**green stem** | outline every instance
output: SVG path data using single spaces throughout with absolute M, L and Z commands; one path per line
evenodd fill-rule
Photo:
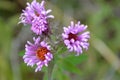
M 54 64 L 52 60 L 48 66 L 48 80 L 53 80 L 52 77 L 52 73 L 54 66 Z

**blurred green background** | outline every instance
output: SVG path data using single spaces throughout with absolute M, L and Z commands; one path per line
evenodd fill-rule
M 67 26 L 69 25 L 71 20 L 77 21 L 80 20 L 82 24 L 86 24 L 88 25 L 88 29 L 91 33 L 91 37 L 89 41 L 90 42 L 90 46 L 88 51 L 84 53 L 88 56 L 84 60 L 80 62 L 82 63 L 77 64 L 77 68 L 80 70 L 80 74 L 74 73 L 76 71 L 69 72 L 69 69 L 67 72 L 67 70 L 61 72 L 60 69 L 54 70 L 58 72 L 55 80 L 120 80 L 120 0 L 45 0 L 47 1 L 46 5 L 47 9 L 53 9 L 52 13 L 55 17 L 55 19 L 51 20 L 51 24 L 50 24 L 53 30 L 55 30 L 54 33 L 60 35 L 63 26 Z M 33 0 L 0 0 L 0 80 L 43 80 L 43 78 L 44 72 L 39 72 L 35 73 L 33 68 L 29 67 L 25 64 L 24 63 L 21 55 L 19 54 L 23 53 L 24 47 L 25 44 L 27 40 L 31 40 L 34 35 L 30 30 L 30 26 L 23 26 L 22 24 L 18 24 L 19 20 L 19 17 L 22 11 L 25 7 L 26 6 L 26 2 L 30 2 Z M 67 75 L 63 75 L 63 72 L 65 74 Z M 42 0 L 38 0 L 36 1 L 40 1 Z

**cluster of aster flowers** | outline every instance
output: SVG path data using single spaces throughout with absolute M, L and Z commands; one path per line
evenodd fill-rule
M 49 14 L 52 10 L 49 9 L 47 10 L 46 11 L 44 7 L 45 1 L 40 2 L 42 3 L 36 2 L 36 0 L 32 0 L 34 1 L 30 4 L 31 3 L 27 3 L 27 6 L 21 15 L 20 19 L 21 19 L 20 23 L 27 24 L 31 25 L 31 30 L 38 35 L 40 35 L 44 32 L 47 31 L 48 27 L 48 23 L 47 19 L 51 18 L 55 18 L 54 17 L 53 15 L 49 15 Z
M 25 46 L 25 55 L 23 57 L 25 63 L 29 66 L 33 67 L 35 65 L 36 67 L 35 72 L 40 71 L 41 71 L 42 67 L 44 66 L 48 66 L 49 62 L 53 59 L 53 53 L 52 53 L 50 45 L 47 43 L 45 39 L 40 40 L 40 35 L 44 35 L 44 33 L 48 34 L 50 28 L 49 27 L 48 19 L 50 18 L 54 18 L 54 16 L 48 14 L 53 10 L 47 9 L 49 10 L 46 10 L 44 4 L 45 6 L 45 2 L 44 0 L 40 3 L 35 0 L 34 0 L 30 3 L 32 4 L 28 3 L 27 2 L 27 6 L 23 12 L 20 17 L 20 22 L 18 23 L 23 23 L 25 25 L 27 24 L 31 26 L 31 32 L 32 30 L 34 34 L 35 33 L 38 37 L 37 38 L 33 37 L 33 41 L 35 41 L 32 43 L 28 41 L 27 40 L 27 44 Z M 63 27 L 64 32 L 61 34 L 63 42 L 67 48 L 70 52 L 72 51 L 76 52 L 76 56 L 78 56 L 83 53 L 83 49 L 87 50 L 89 46 L 88 40 L 90 37 L 90 32 L 85 30 L 87 29 L 87 25 L 80 24 L 80 21 L 77 22 L 79 23 L 74 24 L 74 23 L 72 20 L 71 23 L 68 27 Z

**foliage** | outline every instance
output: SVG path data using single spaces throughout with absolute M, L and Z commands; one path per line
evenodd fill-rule
M 66 50 L 66 48 L 61 44 L 57 46 L 58 50 L 55 54 L 60 54 L 60 56 L 55 56 L 54 62 L 57 64 L 54 66 L 52 78 L 55 80 L 119 80 L 120 78 L 120 67 L 118 62 L 117 64 L 117 60 L 119 60 L 120 50 L 120 26 L 120 9 L 119 11 L 120 5 L 120 0 L 48 0 L 47 4 L 50 9 L 51 7 L 53 11 L 53 15 L 55 15 L 56 21 L 55 21 L 51 24 L 50 25 L 57 29 L 55 30 L 53 34 L 58 34 L 62 30 L 62 26 L 66 26 L 73 19 L 82 21 L 80 22 L 82 23 L 86 23 L 91 33 L 90 47 L 88 51 L 77 57 L 72 53 L 69 54 Z M 47 68 L 43 68 L 43 71 L 41 72 L 34 73 L 34 69 L 26 66 L 23 62 L 22 55 L 23 57 L 24 51 L 24 45 L 26 42 L 26 37 L 28 40 L 31 34 L 27 29 L 29 28 L 28 26 L 24 27 L 20 23 L 18 26 L 19 16 L 26 3 L 25 0 L 0 0 L 0 80 L 28 80 L 26 79 L 33 80 L 43 80 L 41 79 L 47 80 L 47 74 L 44 73 L 47 71 Z M 97 49 L 97 47 L 104 47 L 104 45 L 106 46 L 104 49 L 100 48 L 100 50 Z M 115 65 L 111 62 L 112 60 L 116 61 Z M 96 43 L 100 43 L 101 42 L 104 44 L 99 45 Z M 64 55 L 64 53 L 66 53 L 70 55 L 68 56 Z M 106 53 L 106 51 L 108 51 L 111 53 Z M 109 56 L 112 54 L 114 56 Z M 33 1 L 31 0 L 26 0 L 29 1 Z M 45 77 L 42 76 L 45 75 Z M 41 0 L 36 0 L 39 1 Z

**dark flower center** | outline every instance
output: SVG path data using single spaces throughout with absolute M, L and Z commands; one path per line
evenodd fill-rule
M 37 13 L 36 12 L 36 16 L 40 17 L 39 16 L 41 15 Z
M 69 32 L 68 37 L 69 40 L 74 39 L 76 42 L 77 38 L 77 34 L 70 33 Z
M 38 17 L 41 15 L 36 11 L 35 10 L 35 15 Z
M 36 55 L 40 60 L 44 61 L 45 59 L 45 54 L 49 53 L 48 52 L 48 49 L 45 47 L 40 47 L 42 48 L 39 47 L 36 52 Z
M 38 17 L 41 15 L 39 13 L 35 11 L 35 15 Z M 32 22 L 34 19 L 34 17 L 32 17 L 31 20 Z

